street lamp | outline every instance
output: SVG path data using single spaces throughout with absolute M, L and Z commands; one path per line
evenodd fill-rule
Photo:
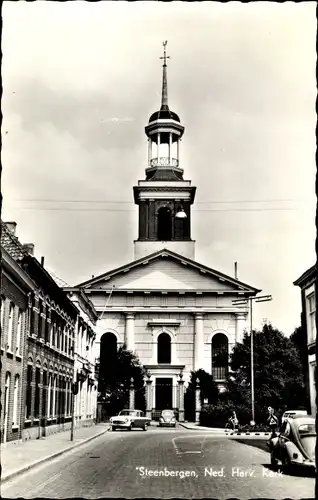
M 182 219 L 187 218 L 187 214 L 185 212 L 182 206 L 180 206 L 175 216 L 175 218 L 180 219 Z
M 253 310 L 252 307 L 253 301 L 258 302 L 266 302 L 272 300 L 272 295 L 263 295 L 265 296 L 253 297 L 249 297 L 246 299 L 242 299 L 232 300 L 232 305 L 245 305 L 249 303 L 250 317 L 250 332 L 251 354 L 251 400 L 252 416 L 252 420 L 255 424 L 255 409 L 254 386 L 254 356 L 253 333 L 253 327 L 252 314 Z

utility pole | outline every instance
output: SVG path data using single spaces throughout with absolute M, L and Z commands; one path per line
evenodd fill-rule
M 253 316 L 252 318 L 253 310 L 253 301 L 258 302 L 265 302 L 273 300 L 271 295 L 267 295 L 265 296 L 253 297 L 249 297 L 246 299 L 241 299 L 233 300 L 232 303 L 234 305 L 244 305 L 249 304 L 250 324 L 250 339 L 251 361 L 251 404 L 252 420 L 254 426 L 255 424 L 255 411 L 254 376 L 254 353 L 253 330 Z

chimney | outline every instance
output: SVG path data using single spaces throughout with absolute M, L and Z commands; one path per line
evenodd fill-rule
M 41 259 L 41 266 L 44 267 L 44 256 L 42 256 Z
M 235 279 L 237 279 L 237 262 L 235 262 L 234 265 Z
M 16 231 L 16 229 L 17 223 L 15 222 L 5 222 L 6 227 L 7 227 L 12 234 L 15 235 Z
M 33 256 L 34 256 L 34 244 L 32 243 L 26 243 L 28 244 L 23 244 L 23 247 L 26 252 Z

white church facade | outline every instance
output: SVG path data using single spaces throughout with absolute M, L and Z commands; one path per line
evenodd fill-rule
M 77 285 L 88 295 L 99 315 L 98 323 L 100 334 L 96 341 L 98 358 L 101 344 L 116 342 L 117 346 L 124 345 L 136 354 L 147 372 L 147 386 L 146 395 L 148 416 L 154 411 L 169 408 L 176 410 L 181 422 L 184 418 L 184 387 L 189 381 L 192 371 L 203 369 L 213 375 L 221 390 L 225 390 L 225 381 L 228 371 L 228 359 L 235 343 L 240 342 L 247 327 L 248 311 L 247 306 L 232 305 L 234 300 L 255 296 L 260 290 L 195 261 L 195 243 L 191 238 L 191 207 L 194 202 L 196 188 L 191 185 L 191 181 L 183 180 L 183 170 L 179 163 L 179 148 L 184 129 L 177 114 L 171 111 L 168 105 L 166 53 L 164 49 L 162 96 L 161 109 L 152 115 L 145 129 L 148 139 L 148 165 L 145 178 L 134 187 L 134 200 L 139 208 L 139 237 L 134 243 L 134 261 Z M 226 354 L 223 363 L 215 363 L 216 356 L 222 353 Z

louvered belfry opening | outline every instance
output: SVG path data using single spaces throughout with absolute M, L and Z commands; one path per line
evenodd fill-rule
M 161 241 L 170 241 L 172 238 L 172 223 L 171 210 L 167 207 L 161 207 L 158 212 L 158 240 Z

